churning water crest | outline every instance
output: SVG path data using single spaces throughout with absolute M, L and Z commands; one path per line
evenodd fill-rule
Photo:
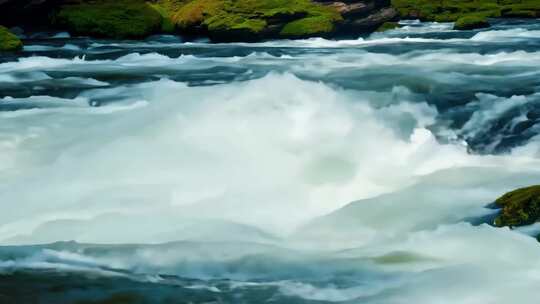
M 484 31 L 453 32 L 451 24 L 408 22 L 402 28 L 354 40 L 335 41 L 316 39 L 245 44 L 210 44 L 204 41 L 186 42 L 175 36 L 158 36 L 142 41 L 113 41 L 72 38 L 66 34 L 30 36 L 21 56 L 0 56 L 0 161 L 0 243 L 12 246 L 0 247 L 0 271 L 23 283 L 34 272 L 53 280 L 92 286 L 85 275 L 98 276 L 111 294 L 118 289 L 136 290 L 151 288 L 145 295 L 160 301 L 179 297 L 188 302 L 275 303 L 535 303 L 540 295 L 540 247 L 532 236 L 540 227 L 516 231 L 477 224 L 494 213 L 484 207 L 506 191 L 540 182 L 540 22 L 503 21 Z M 46 302 L 63 303 L 71 298 L 103 296 L 90 287 L 61 295 L 49 290 L 34 289 Z

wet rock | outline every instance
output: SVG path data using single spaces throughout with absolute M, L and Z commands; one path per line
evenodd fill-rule
M 397 16 L 397 11 L 392 8 L 384 8 L 374 12 L 368 16 L 364 18 L 352 19 L 345 20 L 341 27 L 341 31 L 348 33 L 363 33 L 375 31 L 378 28 L 383 24 L 390 21 L 394 20 Z
M 494 224 L 499 227 L 507 226 L 514 227 L 528 225 L 532 224 L 540 219 L 540 185 L 532 186 L 518 189 L 505 194 L 496 200 L 495 204 L 502 209 L 499 215 L 495 220 Z
M 335 9 L 344 17 L 346 18 L 360 15 L 364 16 L 370 12 L 374 8 L 371 4 L 372 2 L 367 4 L 362 2 L 355 3 L 349 4 L 342 2 L 333 2 L 331 3 L 327 3 L 326 5 Z

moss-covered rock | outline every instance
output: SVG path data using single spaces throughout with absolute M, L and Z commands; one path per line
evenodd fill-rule
M 507 226 L 514 227 L 532 224 L 540 219 L 540 185 L 518 189 L 505 194 L 495 201 L 496 206 L 502 208 L 500 214 L 495 220 L 494 224 L 500 227 Z
M 160 5 L 158 5 L 154 3 L 149 3 L 153 9 L 161 15 L 161 21 L 162 19 L 160 32 L 165 33 L 174 33 L 176 29 L 176 27 L 171 18 L 170 13 L 171 10 L 167 8 Z
M 17 51 L 22 49 L 23 45 L 20 39 L 6 28 L 2 26 L 0 26 L 0 51 Z
M 469 16 L 465 16 L 460 18 L 456 21 L 454 25 L 454 29 L 459 30 L 469 30 L 489 27 L 490 25 L 486 17 L 482 16 L 471 15 Z
M 74 34 L 114 38 L 139 38 L 158 32 L 189 34 L 209 36 L 213 41 L 246 41 L 277 38 L 300 38 L 318 36 L 329 37 L 343 30 L 348 25 L 356 35 L 363 31 L 371 31 L 396 15 L 388 16 L 382 13 L 381 18 L 370 19 L 370 13 L 380 13 L 383 6 L 389 4 L 387 0 L 352 1 L 336 6 L 336 2 L 319 2 L 315 0 L 120 0 L 116 1 L 98 0 L 69 0 L 68 4 L 61 5 L 52 19 L 56 26 L 67 29 Z M 348 23 L 343 19 L 342 13 L 346 16 Z
M 58 26 L 66 28 L 72 33 L 80 35 L 88 35 L 100 37 L 119 38 L 138 38 L 147 36 L 162 29 L 162 15 L 151 5 L 142 0 L 121 0 L 113 1 L 99 0 L 101 1 L 83 2 L 61 6 L 58 12 L 53 18 L 53 23 Z
M 358 34 L 375 30 L 381 24 L 392 19 L 396 15 L 380 14 L 389 4 L 389 0 L 361 0 L 341 2 L 335 2 L 312 0 L 120 0 L 116 1 L 100 0 L 49 0 L 60 4 L 54 11 L 52 22 L 57 27 L 68 30 L 74 34 L 112 38 L 140 38 L 155 33 L 172 33 L 177 32 L 184 35 L 196 35 L 207 36 L 216 41 L 247 41 L 280 38 L 300 38 L 317 36 L 330 37 L 340 33 Z M 379 13 L 379 17 L 369 19 L 375 13 Z
M 540 1 L 536 0 L 500 0 L 496 1 L 492 0 L 440 0 L 436 1 L 432 0 L 392 0 L 392 6 L 398 11 L 401 18 L 408 19 L 419 19 L 425 21 L 452 22 L 456 21 L 462 17 L 474 15 L 488 18 L 493 17 L 512 17 L 516 16 L 534 18 L 540 16 Z
M 520 1 L 516 0 L 504 0 L 505 5 L 501 9 L 501 17 L 520 18 L 540 18 L 540 1 L 534 0 L 524 0 Z
M 208 19 L 218 16 L 225 6 L 225 1 L 219 0 L 195 0 L 191 1 L 188 1 L 177 9 L 171 11 L 172 22 L 181 29 L 186 30 L 194 26 L 200 26 Z M 164 1 L 165 5 L 170 5 L 171 1 Z
M 286 24 L 280 33 L 284 37 L 296 37 L 319 36 L 325 36 L 331 33 L 335 30 L 334 20 L 325 16 L 314 16 L 312 17 L 308 17 L 293 21 Z
M 334 30 L 336 23 L 343 19 L 336 9 L 316 3 L 310 0 L 185 0 L 158 0 L 156 5 L 168 11 L 168 15 L 171 21 L 180 32 L 187 33 L 206 34 L 215 40 L 225 41 L 238 40 L 257 40 L 262 38 L 297 37 L 324 35 Z

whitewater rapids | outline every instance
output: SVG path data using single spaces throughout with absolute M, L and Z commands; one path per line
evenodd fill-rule
M 168 295 L 176 294 L 167 288 L 173 283 L 185 289 L 182 297 L 201 296 L 230 303 L 260 303 L 269 299 L 280 303 L 417 303 L 421 304 L 536 303 L 540 293 L 540 245 L 534 237 L 540 232 L 538 225 L 517 231 L 481 224 L 495 212 L 484 207 L 508 190 L 540 183 L 540 23 L 533 21 L 501 21 L 489 30 L 454 32 L 451 24 L 405 22 L 402 28 L 354 40 L 325 40 L 275 41 L 253 44 L 210 44 L 203 41 L 187 42 L 172 36 L 157 36 L 144 41 L 111 41 L 40 34 L 29 38 L 22 56 L 0 55 L 0 244 L 0 274 L 45 270 L 127 279 L 123 284 L 149 284 Z M 87 294 L 72 293 L 69 297 L 96 297 L 97 291 Z M 44 299 L 66 301 L 41 290 Z

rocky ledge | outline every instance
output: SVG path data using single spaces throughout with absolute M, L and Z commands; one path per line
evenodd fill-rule
M 391 7 L 390 0 L 355 1 L 350 1 L 319 2 L 323 5 L 335 9 L 342 16 L 342 20 L 336 26 L 336 30 L 335 34 L 355 34 L 375 31 L 378 28 L 385 23 L 393 20 L 397 20 L 397 11 Z
M 476 0 L 472 1 L 458 0 L 392 0 L 392 5 L 398 12 L 401 19 L 419 19 L 423 21 L 452 22 L 456 22 L 456 29 L 467 30 L 489 26 L 488 18 L 540 18 L 540 1 L 536 0 Z
M 216 42 L 229 41 L 256 41 L 268 39 L 281 39 L 317 37 L 334 38 L 357 36 L 375 31 L 395 28 L 396 24 L 391 22 L 401 19 L 419 19 L 424 21 L 455 22 L 455 29 L 468 30 L 489 26 L 489 17 L 519 17 L 540 18 L 540 0 L 508 0 L 504 1 L 482 0 L 469 1 L 459 0 L 443 0 L 435 2 L 431 0 L 226 0 L 0 0 L 0 25 L 8 26 L 33 26 L 66 30 L 76 35 L 122 39 L 142 38 L 152 34 L 173 33 L 189 36 L 205 36 Z M 0 39 L 6 39 L 4 34 Z

